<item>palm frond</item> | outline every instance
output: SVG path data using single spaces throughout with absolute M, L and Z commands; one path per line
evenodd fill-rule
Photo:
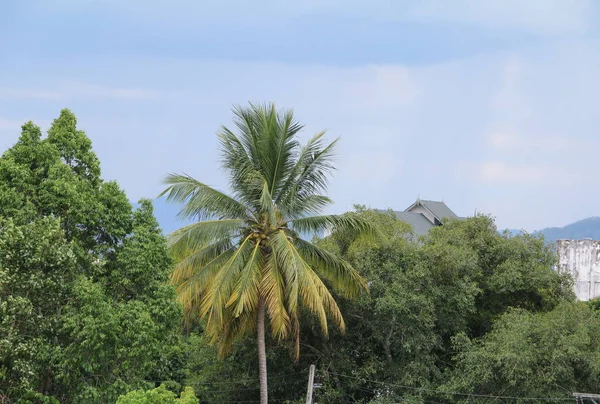
M 249 235 L 240 244 L 237 249 L 220 269 L 212 281 L 208 284 L 206 288 L 200 304 L 200 315 L 207 318 L 207 324 L 213 322 L 220 323 L 223 321 L 226 305 L 231 295 L 238 278 L 240 272 L 244 267 L 252 249 Z
M 348 263 L 335 255 L 308 242 L 298 238 L 294 242 L 299 252 L 307 263 L 326 279 L 331 282 L 333 287 L 340 292 L 346 297 L 355 297 L 363 291 L 367 291 L 368 287 L 365 279 Z
M 175 256 L 180 256 L 190 251 L 195 251 L 201 248 L 209 245 L 219 240 L 229 239 L 230 240 L 239 236 L 246 221 L 242 219 L 224 219 L 220 220 L 209 220 L 194 223 L 176 230 L 167 236 L 168 244 Z
M 289 219 L 296 219 L 308 216 L 321 214 L 324 208 L 332 204 L 333 202 L 330 198 L 322 195 L 310 195 L 306 196 L 299 196 L 282 207 L 281 208 L 283 215 Z
M 196 272 L 201 270 L 219 256 L 229 250 L 233 248 L 233 244 L 230 239 L 222 239 L 196 250 L 179 251 L 179 254 L 174 254 L 175 264 L 170 276 L 173 283 L 177 285 L 193 276 Z
M 306 217 L 294 219 L 291 224 L 294 230 L 301 233 L 309 232 L 319 233 L 327 230 L 331 230 L 335 229 L 348 234 L 359 236 L 363 235 L 373 237 L 383 237 L 381 230 L 367 220 L 360 216 L 351 214 L 345 214 L 343 215 L 327 215 Z
M 167 201 L 171 202 L 182 203 L 183 206 L 178 216 L 184 219 L 194 218 L 201 220 L 217 217 L 228 218 L 240 218 L 249 219 L 249 209 L 243 204 L 231 197 L 187 175 L 177 174 L 170 174 L 165 178 L 164 183 L 169 185 L 158 197 L 167 196 Z
M 298 274 L 298 261 L 293 249 L 293 245 L 290 245 L 287 235 L 284 231 L 280 230 L 271 235 L 271 245 L 273 258 L 277 261 L 273 264 L 276 265 L 283 279 L 284 291 L 286 298 L 285 304 L 288 315 L 292 316 L 297 313 L 299 295 Z
M 213 323 L 207 327 L 207 331 L 212 343 L 218 345 L 218 354 L 219 358 L 225 357 L 231 350 L 231 348 L 235 340 L 249 334 L 256 329 L 256 323 L 257 311 L 245 311 L 240 316 L 236 317 L 233 316 L 230 311 L 227 311 L 225 315 L 224 321 L 220 324 Z
M 292 315 L 296 315 L 297 311 L 298 296 L 304 305 L 319 318 L 324 335 L 328 335 L 327 324 L 326 305 L 323 299 L 326 298 L 318 282 L 315 281 L 315 277 L 318 278 L 310 266 L 302 257 L 294 245 L 282 229 L 273 236 L 273 248 L 277 249 L 277 253 L 281 260 L 280 266 L 281 270 L 284 274 L 284 278 L 291 278 L 292 282 L 288 285 L 288 293 L 291 288 L 297 288 L 297 297 L 294 299 L 290 297 L 290 307 L 288 311 Z
M 322 133 L 315 136 L 316 140 L 308 144 L 302 151 L 297 161 L 293 176 L 282 192 L 281 191 L 276 200 L 278 204 L 282 206 L 283 211 L 292 211 L 288 206 L 293 204 L 294 200 L 300 198 L 304 198 L 308 196 L 321 193 L 326 190 L 328 182 L 328 178 L 334 168 L 331 162 L 334 155 L 337 139 L 323 148 L 322 141 Z
M 269 110 L 268 123 L 268 127 L 265 128 L 270 135 L 265 137 L 266 147 L 265 159 L 266 161 L 265 167 L 267 171 L 266 175 L 270 182 L 269 185 L 270 194 L 274 196 L 283 185 L 290 172 L 294 166 L 295 160 L 295 152 L 300 146 L 298 142 L 294 139 L 295 135 L 304 127 L 295 121 L 292 110 L 285 111 L 283 115 L 277 113 L 273 107 Z
M 254 141 L 252 134 L 247 134 L 246 139 L 243 143 L 244 136 L 241 136 L 242 140 L 224 126 L 218 134 L 220 139 L 221 147 L 222 164 L 224 169 L 228 172 L 230 179 L 230 186 L 235 196 L 247 205 L 255 210 L 259 210 L 260 206 L 258 203 L 262 189 L 262 185 L 266 180 L 261 172 L 261 168 L 250 153 L 257 154 L 247 148 L 252 146 Z M 245 147 L 244 143 L 250 143 Z
M 231 247 L 213 258 L 201 267 L 194 267 L 184 260 L 176 264 L 171 276 L 172 281 L 176 287 L 177 296 L 178 300 L 187 311 L 193 307 L 197 310 L 200 318 L 205 317 L 200 311 L 200 306 L 203 298 L 207 292 L 208 288 L 213 284 L 222 267 L 230 261 L 235 252 L 235 248 Z
M 299 152 L 294 165 L 290 171 L 285 182 L 275 195 L 277 204 L 282 204 L 286 197 L 290 198 L 290 190 L 294 187 L 298 185 L 298 181 L 303 173 L 304 173 L 308 165 L 314 156 L 318 155 L 323 147 L 322 139 L 326 131 L 323 131 L 313 136 Z
M 267 182 L 264 182 L 263 189 L 261 195 L 260 201 L 261 205 L 261 211 L 268 217 L 268 221 L 272 226 L 278 222 L 277 218 L 276 211 Z
M 321 297 L 322 304 L 323 304 L 326 311 L 330 314 L 331 318 L 336 325 L 343 334 L 345 331 L 345 322 L 343 318 L 342 314 L 335 300 L 329 291 L 327 287 L 315 272 L 311 271 L 306 273 L 312 278 L 312 282 L 313 282 Z M 326 328 L 323 328 L 323 333 L 327 336 L 328 333 Z
M 235 286 L 225 307 L 232 309 L 234 317 L 239 317 L 243 312 L 256 310 L 259 299 L 259 287 L 261 280 L 261 270 L 264 258 L 260 248 L 260 243 L 257 242 L 254 246 L 250 255 L 247 260 L 245 265 L 239 276 Z
M 272 334 L 276 338 L 281 339 L 286 338 L 289 333 L 290 325 L 290 317 L 286 309 L 285 302 L 290 298 L 285 296 L 285 281 L 279 268 L 277 260 L 277 254 L 272 252 L 264 268 L 260 287 L 265 303 L 267 310 L 269 316 Z

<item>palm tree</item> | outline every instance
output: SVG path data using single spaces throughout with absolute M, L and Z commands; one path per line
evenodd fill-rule
M 169 234 L 169 243 L 176 261 L 171 278 L 187 316 L 204 320 L 206 331 L 222 356 L 228 352 L 234 339 L 252 331 L 257 332 L 261 403 L 267 403 L 267 375 L 265 341 L 265 311 L 268 315 L 270 330 L 276 339 L 294 341 L 294 356 L 299 356 L 299 329 L 298 308 L 301 303 L 318 317 L 324 335 L 328 333 L 328 316 L 344 332 L 345 326 L 342 315 L 325 282 L 344 296 L 352 297 L 367 289 L 365 281 L 355 269 L 336 256 L 302 239 L 299 234 L 323 231 L 334 227 L 355 233 L 372 232 L 371 226 L 355 216 L 318 215 L 332 200 L 321 194 L 326 190 L 328 176 L 333 168 L 331 161 L 336 141 L 325 145 L 323 138 L 324 132 L 318 133 L 302 147 L 295 137 L 303 127 L 294 119 L 292 111 L 278 112 L 273 104 L 265 105 L 251 105 L 245 108 L 238 107 L 233 109 L 238 135 L 225 126 L 218 132 L 223 167 L 229 177 L 231 197 L 187 175 L 170 174 L 165 178 L 167 200 L 184 204 L 179 217 L 198 221 Z

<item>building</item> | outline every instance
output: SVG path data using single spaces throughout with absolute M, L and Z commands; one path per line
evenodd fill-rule
M 574 290 L 578 300 L 586 301 L 600 297 L 600 241 L 587 239 L 581 240 L 557 240 L 558 271 L 562 273 L 567 273 L 571 275 L 574 281 Z
M 441 225 L 444 219 L 461 219 L 442 201 L 434 201 L 418 199 L 404 211 L 393 211 L 398 219 L 411 225 L 416 235 L 419 236 L 426 234 L 431 228 Z

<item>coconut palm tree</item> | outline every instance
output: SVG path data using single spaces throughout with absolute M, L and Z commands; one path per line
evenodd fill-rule
M 181 203 L 180 217 L 197 221 L 170 234 L 169 243 L 176 261 L 171 278 L 187 316 L 204 319 L 206 331 L 218 346 L 220 355 L 225 355 L 236 338 L 255 330 L 257 336 L 261 403 L 267 403 L 267 373 L 265 344 L 266 312 L 271 333 L 276 339 L 293 341 L 295 358 L 299 356 L 299 305 L 303 305 L 318 317 L 324 335 L 328 333 L 328 316 L 341 331 L 345 329 L 344 320 L 327 284 L 344 296 L 352 297 L 367 289 L 364 279 L 345 261 L 303 239 L 300 234 L 320 232 L 336 227 L 355 233 L 373 232 L 370 225 L 351 215 L 318 215 L 331 201 L 324 193 L 329 175 L 333 167 L 331 161 L 337 140 L 329 144 L 324 143 L 324 132 L 318 133 L 302 147 L 296 138 L 303 126 L 294 119 L 292 111 L 277 111 L 274 105 L 251 105 L 244 108 L 238 107 L 233 110 L 237 134 L 225 126 L 218 132 L 223 168 L 229 176 L 230 196 L 187 175 L 169 174 L 164 181 L 169 186 L 162 194 L 170 201 Z

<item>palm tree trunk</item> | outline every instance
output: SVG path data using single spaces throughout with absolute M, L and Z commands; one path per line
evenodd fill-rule
M 257 332 L 258 346 L 259 374 L 260 396 L 260 404 L 268 404 L 267 374 L 265 339 L 265 307 L 263 299 L 260 298 L 258 306 Z

